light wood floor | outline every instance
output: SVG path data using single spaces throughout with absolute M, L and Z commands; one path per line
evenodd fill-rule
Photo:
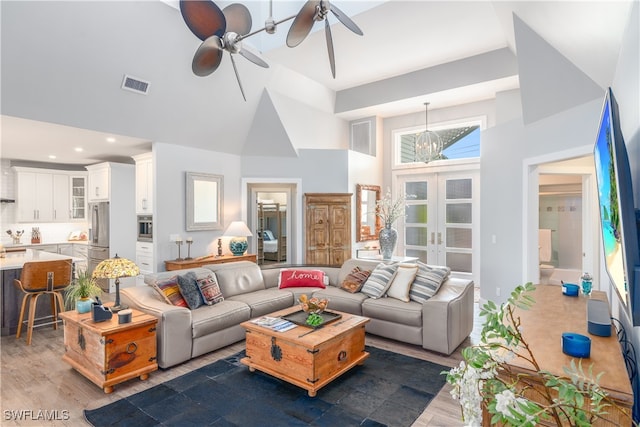
M 18 340 L 13 336 L 2 337 L 0 341 L 1 364 L 0 379 L 0 426 L 72 426 L 87 425 L 82 414 L 83 409 L 94 409 L 151 387 L 238 352 L 244 348 L 244 342 L 240 342 L 169 369 L 154 372 L 146 382 L 135 379 L 116 385 L 113 393 L 108 395 L 61 360 L 64 351 L 62 326 L 57 331 L 47 326 L 35 330 L 31 346 L 27 346 L 23 337 Z M 461 358 L 460 349 L 478 341 L 479 332 L 478 309 L 476 303 L 474 329 L 471 336 L 452 355 L 447 357 L 430 352 L 419 347 L 368 335 L 365 342 L 369 345 L 452 367 L 457 365 Z M 449 395 L 450 386 L 446 385 L 412 426 L 462 426 L 459 406 Z M 44 411 L 55 418 L 51 421 L 36 419 L 38 411 Z M 13 414 L 15 410 L 27 415 L 27 419 L 15 420 Z

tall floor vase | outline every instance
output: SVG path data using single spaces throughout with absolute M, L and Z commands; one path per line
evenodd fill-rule
M 391 228 L 391 224 L 387 224 L 379 231 L 379 241 L 383 260 L 390 260 L 394 251 L 396 245 L 397 239 L 397 232 L 395 229 Z

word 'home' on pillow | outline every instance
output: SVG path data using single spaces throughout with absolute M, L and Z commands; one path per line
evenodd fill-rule
M 280 271 L 278 288 L 282 289 L 292 287 L 315 287 L 325 289 L 325 274 L 323 270 L 287 269 L 281 269 Z

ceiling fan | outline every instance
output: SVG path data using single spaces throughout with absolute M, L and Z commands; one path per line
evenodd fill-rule
M 325 21 L 325 35 L 333 78 L 335 78 L 335 61 L 332 36 L 330 26 L 327 17 L 329 11 L 331 11 L 341 23 L 354 33 L 362 36 L 363 32 L 350 18 L 334 5 L 327 0 L 308 0 L 303 6 L 290 27 L 286 40 L 289 47 L 296 47 L 308 36 L 315 22 Z
M 202 42 L 196 51 L 192 63 L 192 71 L 199 76 L 208 76 L 219 67 L 225 50 L 229 52 L 236 77 L 244 100 L 246 98 L 233 54 L 239 54 L 255 64 L 265 68 L 270 66 L 256 53 L 251 51 L 247 46 L 242 44 L 242 40 L 263 31 L 273 35 L 278 24 L 294 19 L 287 37 L 287 46 L 296 47 L 308 36 L 315 21 L 325 21 L 325 34 L 332 74 L 335 79 L 335 62 L 332 35 L 327 18 L 329 10 L 349 29 L 359 35 L 363 34 L 359 27 L 341 11 L 327 0 L 308 0 L 297 14 L 276 22 L 271 15 L 272 1 L 270 1 L 270 15 L 267 19 L 263 28 L 251 32 L 252 20 L 249 10 L 243 4 L 233 3 L 221 10 L 212 0 L 180 0 L 180 11 L 187 26 Z

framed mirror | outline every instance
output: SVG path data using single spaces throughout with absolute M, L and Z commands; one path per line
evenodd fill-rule
M 358 242 L 374 240 L 378 240 L 378 233 L 382 226 L 381 219 L 375 214 L 376 210 L 376 202 L 381 199 L 381 190 L 380 186 L 374 185 L 368 185 L 356 184 L 356 238 Z
M 186 172 L 186 231 L 217 230 L 223 229 L 223 223 L 222 219 L 223 211 L 222 205 L 223 199 L 223 176 L 219 175 L 190 172 Z

